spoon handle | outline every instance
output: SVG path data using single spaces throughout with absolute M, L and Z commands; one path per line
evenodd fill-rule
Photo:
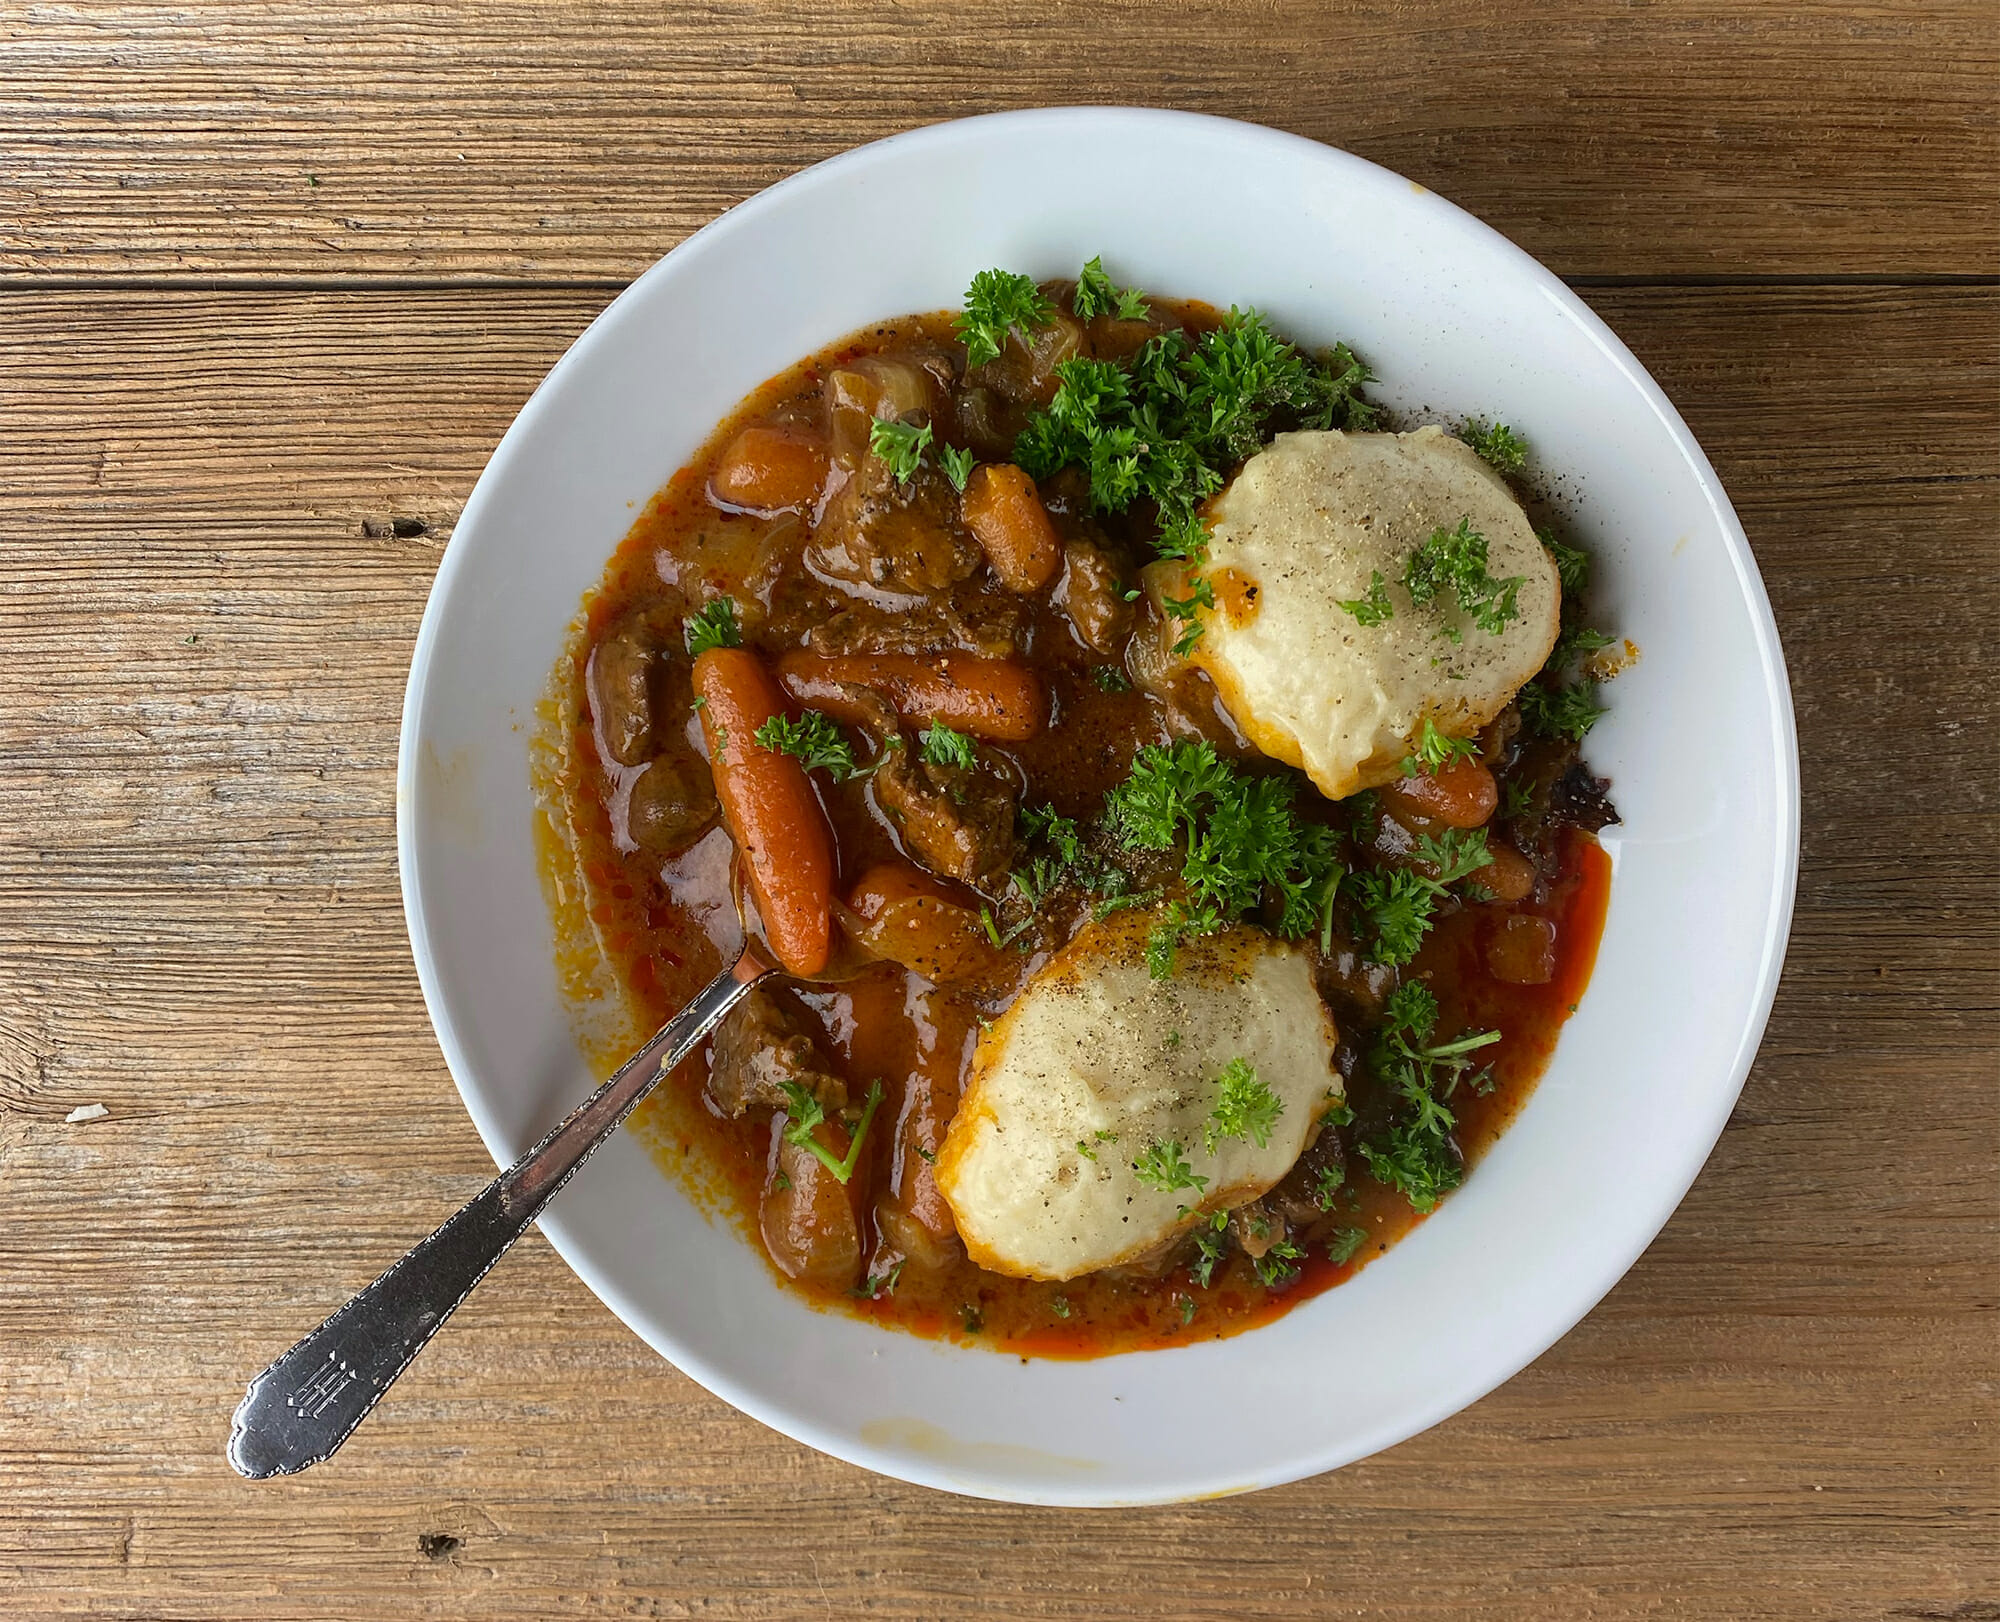
M 233 1418 L 227 1458 L 239 1473 L 254 1480 L 295 1473 L 326 1459 L 343 1443 L 449 1316 L 575 1172 L 667 1071 L 671 1070 L 753 985 L 773 969 L 748 948 L 581 1105 L 483 1191 L 252 1381 Z

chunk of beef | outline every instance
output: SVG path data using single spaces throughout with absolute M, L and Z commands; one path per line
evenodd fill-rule
M 679 797 L 684 808 L 713 800 L 706 767 L 685 739 L 692 712 L 691 661 L 684 650 L 679 612 L 657 607 L 622 621 L 595 644 L 585 670 L 585 693 L 601 750 L 617 765 L 638 766 L 664 756 L 680 776 L 686 792 Z M 669 785 L 664 774 L 646 792 L 646 797 L 659 796 Z M 651 848 L 664 848 L 639 835 L 635 827 L 634 840 Z
M 960 391 L 955 398 L 955 418 L 958 437 L 984 462 L 1010 461 L 1018 435 L 1027 425 L 1031 413 L 1024 407 L 1006 399 L 991 387 L 973 386 Z
M 643 619 L 633 619 L 611 630 L 591 651 L 585 674 L 586 695 L 601 745 L 617 764 L 638 765 L 650 755 L 657 730 L 655 682 L 663 645 L 655 627 Z
M 1287 1222 L 1261 1197 L 1233 1210 L 1230 1214 L 1230 1229 L 1239 1246 L 1253 1261 L 1262 1259 L 1275 1246 L 1288 1238 Z
M 957 494 L 943 474 L 926 463 L 905 482 L 897 480 L 882 459 L 869 453 L 826 504 L 804 553 L 807 566 L 822 578 L 848 586 L 911 595 L 937 594 L 970 577 L 984 558 L 981 549 L 959 521 Z
M 1568 740 L 1534 739 L 1516 743 L 1498 768 L 1509 808 L 1501 815 L 1511 841 L 1533 865 L 1542 879 L 1553 879 L 1559 871 L 1563 829 L 1571 827 L 1594 833 L 1620 819 L 1607 796 L 1609 783 L 1596 777 L 1581 759 L 1578 744 Z
M 1071 540 L 1064 546 L 1062 574 L 1053 600 L 1068 614 L 1078 640 L 1092 652 L 1108 658 L 1120 654 L 1135 619 L 1132 605 L 1124 596 L 1127 586 L 1115 563 L 1103 549 L 1087 540 Z
M 991 388 L 1008 401 L 1031 407 L 1048 407 L 1061 383 L 1056 370 L 1063 362 L 1087 353 L 1087 336 L 1084 325 L 1071 314 L 1068 297 L 1058 284 L 1043 284 L 1043 290 L 1055 305 L 1046 323 L 1025 334 L 1016 328 L 1005 337 L 998 356 L 967 376 L 970 383 Z
M 924 866 L 944 877 L 978 887 L 1005 874 L 1012 861 L 1016 805 L 1009 786 L 979 770 L 921 762 L 893 761 L 873 780 L 878 802 L 898 820 L 907 851 Z
M 633 845 L 659 855 L 673 855 L 689 846 L 714 823 L 718 810 L 709 764 L 682 739 L 675 736 L 661 753 L 651 760 L 632 783 L 626 803 L 625 828 Z
M 1024 619 L 1019 606 L 982 596 L 960 603 L 949 599 L 933 599 L 908 610 L 892 613 L 861 603 L 826 618 L 808 633 L 808 642 L 815 651 L 835 655 L 859 653 L 927 654 L 945 650 L 959 650 L 990 658 L 1007 658 L 1019 653 Z
M 831 1113 L 847 1104 L 845 1081 L 831 1072 L 817 1047 L 794 1018 L 769 992 L 758 988 L 748 993 L 718 1027 L 712 1040 L 707 1092 L 718 1108 L 734 1117 L 754 1108 L 780 1109 L 786 1107 L 785 1082 L 805 1087 Z
M 1283 1180 L 1264 1196 L 1264 1203 L 1294 1231 L 1309 1233 L 1325 1223 L 1333 1207 L 1333 1197 L 1344 1186 L 1348 1173 L 1343 1142 L 1337 1132 L 1323 1129 Z
M 1012 786 L 982 766 L 945 765 L 923 759 L 915 740 L 905 733 L 891 704 L 872 689 L 850 686 L 844 690 L 863 718 L 861 723 L 874 739 L 880 761 L 870 783 L 877 804 L 896 821 L 907 854 L 932 873 L 977 887 L 1006 873 L 1013 859 L 1016 804 Z

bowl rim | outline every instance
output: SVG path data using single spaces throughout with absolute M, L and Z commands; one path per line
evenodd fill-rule
M 1473 236 L 1556 307 L 1636 391 L 1696 482 L 1728 555 L 1749 617 L 1775 748 L 1772 766 L 1774 859 L 1755 987 L 1724 1082 L 1711 1092 L 1706 1117 L 1689 1133 L 1687 1162 L 1661 1183 L 1643 1222 L 1629 1218 L 1633 1239 L 1571 1295 L 1576 1310 L 1553 1315 L 1532 1338 L 1531 1350 L 1438 1392 L 1431 1403 L 1357 1428 L 1334 1446 L 1302 1446 L 1246 1483 L 1239 1477 L 1184 1476 L 1150 1493 L 1109 1497 L 1054 1480 L 1031 1492 L 1012 1476 L 981 1480 L 976 1471 L 827 1429 L 807 1413 L 766 1403 L 721 1365 L 640 1324 L 648 1314 L 547 1218 L 538 1223 L 568 1268 L 630 1329 L 681 1372 L 742 1413 L 815 1449 L 879 1474 L 942 1490 L 1017 1502 L 1086 1507 L 1180 1502 L 1279 1485 L 1341 1467 L 1419 1434 L 1481 1399 L 1543 1354 L 1595 1308 L 1660 1234 L 1714 1150 L 1761 1044 L 1781 976 L 1794 908 L 1800 841 L 1800 771 L 1791 691 L 1776 622 L 1747 538 L 1709 460 L 1666 394 L 1604 321 L 1555 273 L 1475 215 L 1395 171 L 1318 141 L 1233 118 L 1144 107 L 1096 104 L 1008 111 L 932 124 L 864 144 L 797 171 L 730 208 L 676 245 L 623 289 L 569 346 L 526 400 L 482 467 L 438 564 L 414 643 L 399 732 L 395 803 L 400 888 L 411 949 L 427 1012 L 461 1101 L 499 1167 L 515 1158 L 500 1125 L 468 1078 L 474 1073 L 446 1003 L 421 896 L 416 815 L 424 696 L 449 590 L 466 568 L 500 468 L 534 432 L 563 379 L 607 343 L 644 290 L 808 188 L 834 184 L 894 151 L 979 143 L 996 131 L 1052 128 L 1080 139 L 1114 125 L 1205 130 L 1217 138 L 1324 166 L 1336 184 L 1342 175 L 1407 185 L 1417 207 L 1440 212 L 1453 228 Z

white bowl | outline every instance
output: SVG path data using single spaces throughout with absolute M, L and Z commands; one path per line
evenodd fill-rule
M 643 504 L 750 388 L 827 342 L 880 317 L 947 306 L 987 266 L 1063 275 L 1097 252 L 1120 283 L 1264 310 L 1279 331 L 1314 344 L 1347 339 L 1379 373 L 1378 397 L 1404 412 L 1493 415 L 1525 432 L 1597 558 L 1603 619 L 1642 648 L 1588 746 L 1625 820 L 1605 836 L 1616 872 L 1596 975 L 1531 1103 L 1440 1212 L 1353 1281 L 1244 1336 L 1087 1362 L 1045 1361 L 927 1341 L 807 1307 L 780 1289 L 737 1230 L 704 1218 L 626 1133 L 607 1145 L 541 1223 L 557 1250 L 608 1306 L 681 1370 L 750 1415 L 830 1454 L 915 1483 L 1016 1501 L 1089 1505 L 1168 1501 L 1274 1485 L 1351 1462 L 1444 1419 L 1526 1365 L 1594 1305 L 1658 1233 L 1700 1168 L 1737 1097 L 1775 993 L 1793 900 L 1798 822 L 1796 748 L 1782 653 L 1753 558 L 1712 469 L 1674 409 L 1628 351 L 1558 279 L 1477 220 L 1411 182 L 1346 154 L 1250 125 L 1150 110 L 1074 109 L 1008 114 L 933 127 L 851 152 L 759 194 L 678 247 L 614 302 L 556 366 L 497 447 L 446 550 L 416 644 L 398 761 L 399 851 L 412 947 L 430 1014 L 465 1103 L 496 1162 L 509 1163 L 593 1085 L 559 992 L 533 843 L 527 750 L 534 709 L 579 603 Z

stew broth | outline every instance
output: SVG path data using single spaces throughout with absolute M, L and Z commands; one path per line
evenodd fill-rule
M 746 643 L 767 660 L 811 646 L 837 614 L 909 623 L 908 605 L 888 608 L 814 576 L 799 560 L 813 513 L 727 510 L 710 494 L 744 429 L 819 430 L 828 376 L 862 357 L 955 355 L 949 314 L 885 323 L 824 350 L 758 389 L 646 506 L 585 605 L 545 714 L 536 775 L 546 818 L 545 863 L 565 931 L 566 981 L 583 996 L 606 963 L 631 1010 L 630 1033 L 659 1026 L 740 951 L 744 938 L 730 835 L 719 822 L 667 853 L 634 836 L 635 805 L 650 764 L 624 765 L 593 702 L 591 661 L 627 627 L 648 617 L 670 627 L 721 594 L 743 607 Z M 879 1230 L 863 1234 L 869 1259 L 853 1287 L 778 1277 L 816 1303 L 912 1331 L 1047 1357 L 1095 1356 L 1239 1333 L 1348 1278 L 1423 1219 L 1351 1152 L 1325 1218 L 1345 1240 L 1310 1244 L 1291 1276 L 1267 1286 L 1245 1249 L 1232 1249 L 1203 1287 L 1179 1257 L 1054 1283 L 998 1276 L 957 1255 L 936 1266 L 880 1264 L 890 1250 Z M 1532 889 L 1520 899 L 1449 906 L 1402 977 L 1425 980 L 1440 1002 L 1440 1030 L 1497 1029 L 1485 1075 L 1452 1094 L 1457 1146 L 1470 1166 L 1525 1103 L 1588 979 L 1607 903 L 1610 864 L 1587 827 L 1608 817 L 1552 815 L 1559 782 L 1575 783 L 1575 750 L 1521 742 L 1501 728 L 1487 736 L 1485 758 L 1511 801 L 1531 808 L 1493 822 L 1536 865 Z M 1124 661 L 1085 644 L 1063 592 L 1011 593 L 981 575 L 938 595 L 975 640 L 997 624 L 1046 690 L 1051 722 L 1026 739 L 982 746 L 1018 787 L 1018 802 L 1088 821 L 1128 773 L 1140 749 L 1202 734 L 1248 770 L 1278 770 L 1251 751 L 1204 683 L 1184 681 L 1170 702 L 1124 677 Z M 840 953 L 828 981 L 787 985 L 772 997 L 847 1082 L 852 1100 L 876 1077 L 885 1093 L 855 1176 L 873 1190 L 894 1190 L 927 1174 L 909 1154 L 925 1140 L 903 1117 L 956 1098 L 983 1022 L 992 1018 L 1089 912 L 1088 899 L 1051 902 L 1000 984 L 944 988 L 895 962 L 858 962 Z M 767 1196 L 783 1113 L 727 1114 L 707 1089 L 710 1055 L 704 1048 L 653 1094 L 632 1122 L 662 1168 L 759 1246 L 759 1201 Z M 1350 1147 L 1381 1124 L 1392 1104 L 1361 1059 L 1383 976 L 1358 968 L 1325 964 L 1353 1123 L 1339 1129 Z M 910 857 L 865 782 L 812 774 L 832 830 L 841 896 L 866 872 Z M 1142 523 L 1095 515 L 1057 480 L 1043 480 L 1043 498 L 1066 545 L 1088 536 L 1128 592 L 1143 558 Z M 1497 938 L 1510 932 L 1552 949 L 1541 983 L 1515 983 L 1492 973 Z M 683 710 L 658 746 L 683 763 L 707 758 L 700 723 Z M 1152 323 L 1206 332 L 1221 319 L 1209 307 L 1153 300 Z M 1301 778 L 1300 814 L 1345 827 L 1352 805 L 1323 802 Z M 940 443 L 965 442 L 963 414 L 937 423 Z M 946 392 L 963 402 L 970 374 L 957 367 Z

